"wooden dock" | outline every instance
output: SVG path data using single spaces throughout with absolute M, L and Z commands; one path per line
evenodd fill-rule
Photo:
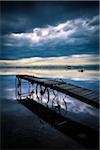
M 28 81 L 32 83 L 37 83 L 44 86 L 48 87 L 54 90 L 56 90 L 70 96 L 79 100 L 94 107 L 99 108 L 99 93 L 97 93 L 91 90 L 78 86 L 68 83 L 60 81 L 51 80 L 43 78 L 33 77 L 35 76 L 21 75 L 17 75 L 17 78 L 20 78 Z
M 41 118 L 46 122 L 50 124 L 65 135 L 69 136 L 79 143 L 83 145 L 84 147 L 92 149 L 98 149 L 99 141 L 99 131 L 98 133 L 99 128 L 98 126 L 94 126 L 88 125 L 88 124 L 77 119 L 71 117 L 66 114 L 62 114 L 61 111 L 61 105 L 60 107 L 60 111 L 55 109 L 55 107 L 51 107 L 53 106 L 48 104 L 52 104 L 52 102 L 59 100 L 59 95 L 63 93 L 65 98 L 65 95 L 68 95 L 77 99 L 81 101 L 94 107 L 99 108 L 99 96 L 96 92 L 74 85 L 61 81 L 51 80 L 43 78 L 33 77 L 35 76 L 21 75 L 16 75 L 17 82 L 16 91 L 17 89 L 18 98 L 17 100 L 26 107 Z M 24 95 L 26 96 L 23 98 L 24 94 L 23 85 L 24 83 L 25 85 L 27 80 L 28 82 L 27 86 L 29 86 L 28 93 L 28 95 Z M 43 95 L 45 95 L 45 93 L 47 97 L 46 105 L 44 105 L 43 100 Z M 57 97 L 56 96 L 55 92 L 50 93 L 50 91 L 55 91 L 58 93 Z M 63 99 L 65 103 L 65 100 L 62 95 L 61 98 L 60 96 L 60 101 Z M 53 97 L 50 98 L 50 94 L 54 94 Z M 64 109 L 65 113 L 67 111 L 67 108 L 65 107 L 66 109 Z M 57 108 L 58 105 L 53 105 Z M 30 82 L 32 86 L 30 89 Z M 57 103 L 55 104 L 59 104 L 61 103 Z M 34 96 L 35 94 L 35 98 Z M 66 106 L 66 102 L 65 105 Z

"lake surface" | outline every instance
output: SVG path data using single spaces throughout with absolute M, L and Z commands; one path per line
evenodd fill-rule
M 16 138 L 19 137 L 19 133 L 23 134 L 21 129 L 20 131 L 20 126 L 22 127 L 23 123 L 19 122 L 20 119 L 22 119 L 25 125 L 28 121 L 29 130 L 30 129 L 28 133 L 25 133 L 26 131 L 25 129 L 23 133 L 28 134 L 29 137 L 31 131 L 36 133 L 36 131 L 38 135 L 38 131 L 41 132 L 42 128 L 45 128 L 48 135 L 49 139 L 51 135 L 50 135 L 49 129 L 50 131 L 50 126 L 46 124 L 46 126 L 44 127 L 37 119 L 35 129 L 33 124 L 34 114 L 32 113 L 27 109 L 16 101 L 15 92 L 15 82 L 16 74 L 24 74 L 33 75 L 39 77 L 44 77 L 46 78 L 59 80 L 61 79 L 66 82 L 81 86 L 95 91 L 98 92 L 99 86 L 99 75 L 98 70 L 85 70 L 84 72 L 80 72 L 76 69 L 69 69 L 71 70 L 65 69 L 42 69 L 22 68 L 15 68 L 17 69 L 12 68 L 6 69 L 8 68 L 2 68 L 0 71 L 0 77 L 1 85 L 0 89 L 2 94 L 0 95 L 1 107 L 2 128 L 2 132 L 3 138 L 2 136 L 3 142 L 4 140 L 7 146 L 7 143 L 9 148 L 9 143 L 13 143 L 10 141 L 12 140 L 14 144 L 16 142 L 14 141 L 13 140 L 13 136 L 17 134 Z M 98 128 L 99 124 L 99 113 L 98 109 L 94 108 L 68 96 L 67 98 L 68 100 L 68 116 L 74 118 L 80 122 L 89 125 L 87 126 L 91 126 L 94 128 Z M 65 141 L 66 141 L 66 138 L 61 135 L 61 141 Z M 55 135 L 55 142 L 57 139 L 57 135 L 60 134 L 56 132 Z M 8 141 L 3 139 L 7 139 L 10 138 L 11 140 L 7 140 L 10 142 L 6 142 Z M 64 144 L 66 143 L 62 142 L 62 145 L 66 145 Z M 41 135 L 40 140 L 42 137 Z

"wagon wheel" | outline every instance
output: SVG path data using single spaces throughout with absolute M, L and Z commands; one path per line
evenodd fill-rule
M 16 100 L 21 100 L 21 80 L 18 78 L 16 78 L 15 81 L 15 92 Z

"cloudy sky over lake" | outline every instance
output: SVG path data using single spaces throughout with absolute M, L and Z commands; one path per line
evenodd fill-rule
M 40 1 L 34 2 L 30 1 L 24 2 L 16 1 L 18 2 L 1 2 L 1 19 L 0 23 L 1 27 L 1 33 L 0 37 L 1 41 L 1 46 L 0 65 L 21 65 L 26 66 L 37 65 L 41 64 L 44 65 L 48 64 L 61 65 L 65 64 L 72 65 L 73 61 L 77 65 L 81 63 L 86 64 L 97 64 L 98 62 L 99 44 L 99 40 L 98 36 L 99 32 L 99 6 L 98 2 L 94 1 L 74 2 L 63 1 L 55 2 L 44 2 Z

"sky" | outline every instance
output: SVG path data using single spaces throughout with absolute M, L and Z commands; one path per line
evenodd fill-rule
M 99 5 L 97 1 L 69 1 L 71 2 L 65 1 L 57 1 L 53 2 L 45 1 L 16 1 L 17 2 L 11 1 L 1 1 L 1 12 L 0 25 L 1 29 L 0 40 L 1 41 L 0 46 L 1 47 L 0 52 L 1 52 L 0 59 L 0 66 L 26 66 L 49 65 L 64 65 L 69 64 L 67 65 L 74 64 L 79 65 L 80 63 L 85 64 L 94 64 L 98 63 L 99 43 Z

